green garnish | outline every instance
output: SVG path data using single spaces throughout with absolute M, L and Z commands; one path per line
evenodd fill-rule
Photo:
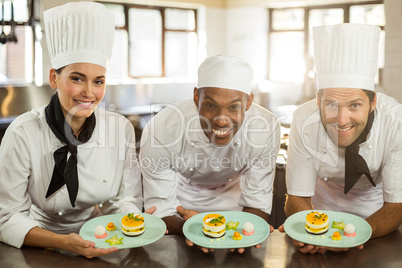
M 134 213 L 130 213 L 127 215 L 129 219 L 137 221 L 141 221 L 143 220 L 134 216 Z
M 345 226 L 344 221 L 338 222 L 333 221 L 332 224 L 331 228 L 332 226 L 332 228 L 336 228 L 342 231 L 343 231 Z
M 110 246 L 121 244 L 123 244 L 122 239 L 123 241 L 124 237 L 118 238 L 117 235 L 114 235 L 113 237 L 106 240 L 105 241 L 105 242 L 110 244 Z
M 315 213 L 315 217 L 314 215 L 315 218 L 321 219 L 322 215 L 322 214 Z
M 239 224 L 239 222 L 235 222 L 229 221 L 231 222 L 226 223 L 226 230 L 230 230 L 232 229 L 236 231 L 237 231 L 237 228 Z
M 217 222 L 222 223 L 224 223 L 220 220 L 223 220 L 221 219 L 225 217 L 223 216 L 219 216 L 221 217 L 214 218 L 209 222 L 212 223 L 219 223 Z

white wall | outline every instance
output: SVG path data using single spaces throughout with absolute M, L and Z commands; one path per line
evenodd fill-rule
M 225 8 L 207 7 L 204 9 L 206 10 L 204 18 L 199 19 L 204 22 L 206 26 L 205 29 L 205 33 L 200 34 L 205 34 L 206 48 L 206 57 L 213 56 L 219 54 L 224 54 L 226 51 L 226 30 L 227 32 L 226 22 L 227 12 Z
M 383 77 L 383 85 L 384 87 L 378 90 L 397 99 L 398 101 L 402 103 L 402 33 L 401 29 L 402 21 L 402 1 L 394 0 L 385 0 L 386 27 L 385 46 L 385 63 Z
M 230 55 L 237 56 L 249 62 L 254 67 L 254 80 L 259 81 L 267 77 L 267 62 L 268 58 L 267 54 L 268 48 L 267 38 L 268 32 L 268 10 L 264 7 L 238 7 L 236 8 L 227 8 L 226 29 L 225 35 L 226 37 L 225 52 Z

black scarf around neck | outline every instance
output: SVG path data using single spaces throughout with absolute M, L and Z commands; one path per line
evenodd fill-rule
M 367 164 L 363 157 L 359 153 L 359 144 L 363 143 L 366 139 L 369 133 L 373 123 L 374 119 L 374 110 L 369 115 L 366 127 L 357 139 L 350 145 L 346 148 L 345 157 L 345 182 L 344 193 L 346 194 L 350 191 L 364 173 L 374 188 L 376 185 L 372 178 Z
M 77 146 L 87 142 L 91 137 L 95 127 L 96 121 L 94 113 L 92 113 L 86 120 L 78 137 L 79 138 L 75 138 L 73 131 L 70 126 L 66 121 L 59 102 L 58 93 L 55 93 L 51 98 L 49 105 L 45 109 L 46 121 L 52 131 L 58 139 L 66 145 L 55 151 L 53 155 L 54 156 L 55 164 L 51 180 L 45 197 L 47 198 L 59 189 L 65 184 L 66 184 L 68 191 L 71 204 L 74 208 L 78 190 L 77 155 Z M 67 155 L 69 151 L 71 154 L 67 161 Z

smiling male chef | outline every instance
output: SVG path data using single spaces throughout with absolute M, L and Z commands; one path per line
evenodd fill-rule
M 286 175 L 288 195 L 284 211 L 289 216 L 299 211 L 315 209 L 346 212 L 365 218 L 372 228 L 372 238 L 387 235 L 399 227 L 402 220 L 402 105 L 392 98 L 374 91 L 375 77 L 377 72 L 378 48 L 380 28 L 372 25 L 348 24 L 342 24 L 331 26 L 321 26 L 313 28 L 314 49 L 318 80 L 317 99 L 303 105 L 295 111 L 291 128 Z M 294 245 L 303 253 L 323 253 L 326 248 L 294 241 Z
M 145 208 L 157 206 L 157 211 L 153 214 L 160 217 L 166 222 L 169 233 L 181 233 L 185 219 L 198 212 L 233 210 L 241 210 L 253 213 L 267 220 L 271 211 L 272 199 L 272 190 L 275 173 L 276 157 L 279 149 L 280 133 L 280 126 L 276 117 L 264 108 L 252 103 L 254 97 L 250 90 L 253 77 L 253 70 L 250 64 L 237 57 L 218 55 L 206 59 L 200 66 L 198 72 L 198 87 L 194 88 L 193 98 L 168 106 L 153 118 L 144 129 L 140 154 L 140 162 L 143 175 Z M 177 217 L 177 212 L 183 217 Z

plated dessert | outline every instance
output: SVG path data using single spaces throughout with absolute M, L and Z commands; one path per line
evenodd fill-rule
M 224 236 L 226 232 L 226 222 L 225 217 L 219 214 L 215 214 L 213 213 L 211 214 L 207 214 L 203 219 L 203 234 L 208 237 L 214 238 L 218 238 Z
M 327 232 L 329 228 L 329 219 L 327 215 L 325 213 L 317 211 L 314 211 L 307 214 L 305 224 L 305 229 L 308 233 L 318 235 L 323 234 Z
M 145 221 L 144 217 L 140 214 L 129 213 L 121 219 L 121 229 L 123 234 L 127 236 L 132 237 L 138 236 L 144 233 L 145 229 Z

